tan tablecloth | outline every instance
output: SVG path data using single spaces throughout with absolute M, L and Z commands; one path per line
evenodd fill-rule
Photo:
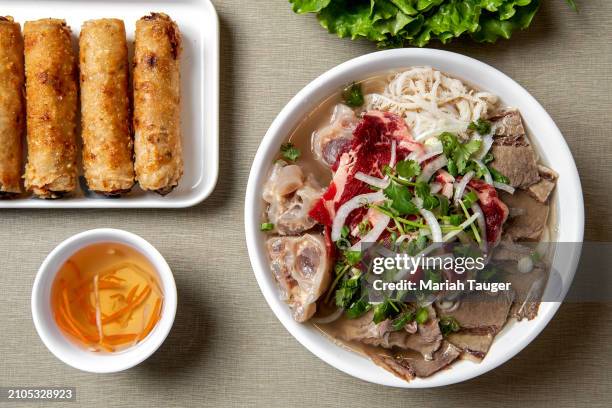
M 244 406 L 352 406 L 474 407 L 511 406 L 519 402 L 539 406 L 611 406 L 612 380 L 609 370 L 612 348 L 611 305 L 564 305 L 549 326 L 524 352 L 493 372 L 459 385 L 424 391 L 390 389 L 366 383 L 339 372 L 311 354 L 289 335 L 267 306 L 253 276 L 246 252 L 243 231 L 243 200 L 249 167 L 260 140 L 276 114 L 299 89 L 324 71 L 348 59 L 376 50 L 373 44 L 337 39 L 320 28 L 314 17 L 294 16 L 286 0 L 215 0 L 221 20 L 221 163 L 219 183 L 213 195 L 202 205 L 187 210 L 57 211 L 3 211 L 0 215 L 0 386 L 19 385 L 76 386 L 79 403 L 88 406 L 120 407 Z M 179 309 L 174 329 L 163 347 L 147 362 L 126 372 L 112 375 L 91 375 L 74 370 L 55 359 L 39 340 L 31 320 L 29 301 L 34 274 L 46 254 L 60 241 L 77 232 L 96 227 L 117 227 L 140 234 L 154 244 L 166 257 L 174 271 L 179 291 Z M 469 55 L 499 68 L 525 86 L 552 115 L 570 145 L 581 175 L 587 210 L 586 239 L 612 242 L 612 148 L 610 144 L 612 105 L 612 43 L 611 38 L 612 0 L 580 0 L 581 14 L 572 13 L 562 0 L 547 0 L 530 29 L 496 45 L 477 45 L 465 40 L 445 48 Z

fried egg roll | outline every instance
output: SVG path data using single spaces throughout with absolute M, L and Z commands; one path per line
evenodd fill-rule
M 25 121 L 25 116 L 23 95 L 24 79 L 23 46 L 20 25 L 14 22 L 12 17 L 0 17 L 0 197 L 9 197 L 21 192 L 22 158 L 23 151 L 22 140 Z
M 77 107 L 77 85 L 75 57 L 71 42 L 71 32 L 65 21 L 56 18 L 25 22 L 24 31 L 25 57 L 28 162 L 25 171 L 25 186 L 37 196 L 43 198 L 55 198 L 75 190 L 77 183 L 76 148 L 75 138 Z
M 135 165 L 136 177 L 142 189 L 155 191 L 163 195 L 169 193 L 178 183 L 183 173 L 182 148 L 180 126 L 180 86 L 179 63 L 181 51 L 181 37 L 177 24 L 166 15 L 161 13 L 153 13 L 136 21 L 135 48 L 133 77 L 134 95 Z
M 128 51 L 124 24 L 122 20 L 114 19 L 100 19 L 85 22 L 81 30 L 79 42 L 80 54 L 81 116 L 83 146 L 82 158 L 85 178 L 91 190 L 108 195 L 117 195 L 129 191 L 134 184 L 133 145 L 130 132 L 128 86 Z

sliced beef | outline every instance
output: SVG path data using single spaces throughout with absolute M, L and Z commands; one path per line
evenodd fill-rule
M 509 184 L 514 187 L 521 188 L 526 188 L 538 182 L 540 179 L 537 169 L 537 163 L 535 154 L 531 146 L 515 146 L 493 145 L 491 151 L 495 159 L 491 164 L 491 167 L 498 171 L 509 179 Z
M 524 319 L 530 320 L 534 319 L 537 315 L 543 292 L 546 286 L 548 273 L 545 268 L 538 266 L 528 273 L 521 273 L 516 270 L 505 274 L 503 281 L 511 283 L 516 296 L 510 311 L 510 317 L 513 317 L 520 321 Z
M 494 131 L 494 142 L 491 151 L 495 159 L 490 165 L 496 170 L 506 176 L 510 180 L 510 184 L 514 187 L 526 188 L 538 182 L 540 179 L 535 151 L 530 144 L 525 131 L 520 114 L 517 109 L 507 109 L 490 118 Z
M 456 319 L 462 330 L 470 333 L 485 334 L 487 333 L 494 334 L 498 333 L 503 327 L 507 319 L 509 311 L 514 298 L 513 292 L 499 292 L 495 295 L 488 293 L 478 292 L 474 292 L 465 296 L 461 299 L 461 303 L 457 309 L 453 311 L 447 311 L 437 310 L 440 317 L 450 316 Z
M 396 140 L 396 160 L 403 160 L 409 153 L 423 148 L 421 144 L 413 140 L 409 130 L 404 121 L 398 116 L 388 112 L 370 111 L 365 114 L 353 132 L 350 149 L 341 155 L 331 183 L 321 199 L 317 202 L 309 213 L 312 218 L 324 225 L 331 225 L 337 209 L 343 204 L 355 196 L 373 191 L 369 185 L 355 178 L 356 173 L 360 172 L 377 177 L 383 177 L 383 166 L 390 164 L 392 143 Z M 347 223 L 351 223 L 354 214 L 347 219 Z
M 493 261 L 497 262 L 501 262 L 508 261 L 516 263 L 522 258 L 532 255 L 533 249 L 528 246 L 522 245 L 514 242 L 510 240 L 502 240 L 499 244 L 494 250 L 492 257 Z
M 434 307 L 428 307 L 429 315 L 429 319 L 423 324 L 418 324 L 418 331 L 414 334 L 410 334 L 405 337 L 404 343 L 402 348 L 409 349 L 419 352 L 422 357 L 426 360 L 431 360 L 434 354 L 440 347 L 443 337 L 439 327 L 437 316 Z M 390 337 L 394 334 L 393 332 Z
M 463 351 L 463 357 L 479 362 L 485 357 L 494 339 L 494 335 L 489 333 L 481 334 L 477 334 L 464 331 L 460 331 L 455 333 L 451 333 L 446 340 L 451 343 Z
M 448 366 L 460 356 L 461 350 L 447 341 L 443 341 L 440 348 L 434 354 L 431 360 L 424 359 L 420 354 L 413 351 L 396 351 L 388 353 L 368 352 L 368 354 L 374 363 L 384 368 L 399 377 L 406 380 L 412 380 L 415 376 L 423 378 L 428 377 L 440 370 Z
M 513 241 L 524 240 L 537 240 L 541 235 L 547 223 L 549 211 L 549 205 L 541 203 L 533 198 L 525 191 L 518 190 L 512 195 L 503 192 L 500 197 L 511 209 L 520 210 L 512 212 L 520 214 L 509 219 L 504 228 L 505 236 Z
M 415 333 L 413 325 L 407 325 L 404 330 L 396 331 L 392 331 L 391 327 L 390 320 L 377 324 L 372 321 L 373 312 L 371 311 L 356 319 L 350 319 L 343 317 L 327 328 L 333 336 L 345 341 L 356 341 L 373 346 L 378 346 L 388 349 L 392 348 L 409 349 L 417 352 L 426 359 L 432 359 L 433 355 L 440 347 L 442 340 L 442 335 L 439 329 L 438 320 L 435 315 L 435 310 L 430 307 L 430 318 L 425 324 L 418 324 Z
M 472 179 L 468 184 L 471 189 L 475 190 L 479 199 L 479 203 L 485 217 L 487 240 L 492 246 L 496 245 L 500 238 L 502 233 L 502 227 L 508 216 L 509 210 L 505 203 L 498 197 L 496 189 L 482 180 Z
M 499 112 L 488 118 L 491 122 L 496 144 L 505 145 L 519 145 L 525 142 L 524 136 L 526 134 L 520 114 L 519 109 L 507 108 Z
M 541 203 L 546 203 L 550 195 L 554 189 L 556 185 L 556 181 L 559 175 L 554 171 L 542 165 L 538 165 L 538 169 L 540 177 L 540 181 L 530 186 L 527 190 L 532 197 Z

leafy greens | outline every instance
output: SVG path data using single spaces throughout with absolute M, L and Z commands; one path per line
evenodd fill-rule
M 377 42 L 380 47 L 399 47 L 407 45 L 422 47 L 434 40 L 446 43 L 465 34 L 479 42 L 495 42 L 500 38 L 508 39 L 514 31 L 528 28 L 540 5 L 540 0 L 289 0 L 295 13 L 316 13 L 320 24 L 331 33 L 336 33 L 339 37 L 362 38 Z M 565 0 L 572 8 L 576 10 L 575 0 Z

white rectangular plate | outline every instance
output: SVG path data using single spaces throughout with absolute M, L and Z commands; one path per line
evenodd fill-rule
M 73 197 L 50 200 L 35 199 L 29 196 L 8 200 L 0 200 L 0 208 L 181 208 L 196 205 L 206 198 L 214 189 L 218 175 L 219 147 L 218 113 L 219 107 L 219 27 L 217 14 L 209 0 L 101 0 L 86 1 L 64 0 L 0 1 L 0 14 L 12 16 L 23 27 L 25 21 L 43 18 L 63 18 L 72 29 L 75 45 L 84 20 L 106 18 L 123 18 L 132 57 L 135 23 L 141 17 L 151 12 L 164 12 L 177 22 L 183 37 L 183 52 L 181 62 L 181 86 L 182 98 L 181 117 L 184 163 L 184 174 L 177 188 L 165 197 L 140 190 L 137 186 L 126 196 L 119 198 L 109 198 L 80 191 Z

